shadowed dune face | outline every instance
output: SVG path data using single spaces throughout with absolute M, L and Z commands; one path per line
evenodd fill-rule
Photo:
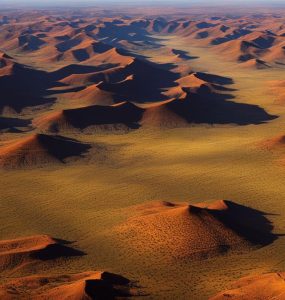
M 259 106 L 255 105 L 244 104 L 226 100 L 228 96 L 224 94 L 210 93 L 206 92 L 205 97 L 202 91 L 201 94 L 195 94 L 189 93 L 184 102 L 173 102 L 173 110 L 185 116 L 189 123 L 198 123 L 221 124 L 228 124 L 232 123 L 240 125 L 259 124 L 275 119 L 277 117 L 269 114 Z M 209 88 L 205 87 L 206 91 Z
M 30 167 L 50 163 L 63 162 L 66 158 L 80 155 L 88 150 L 90 147 L 89 145 L 80 143 L 77 141 L 59 136 L 52 136 L 41 134 L 36 134 L 18 140 L 14 142 L 8 143 L 0 148 L 0 165 L 5 168 L 11 168 Z
M 267 274 L 246 277 L 239 280 L 232 285 L 232 289 L 224 291 L 220 293 L 215 296 L 210 298 L 211 300 L 234 299 L 234 300 L 249 299 L 255 300 L 262 299 L 273 299 L 280 300 L 284 299 L 285 295 L 285 277 L 284 273 L 271 273 Z
M 271 243 L 277 238 L 272 232 L 273 227 L 262 212 L 227 201 L 220 201 L 209 204 L 203 203 L 195 205 L 183 205 L 170 203 L 152 204 L 140 207 L 133 213 L 138 215 L 133 217 L 125 223 L 117 227 L 116 232 L 123 243 L 127 242 L 129 246 L 134 248 L 141 255 L 147 256 L 155 253 L 165 259 L 189 258 L 196 259 L 201 259 L 225 253 L 229 251 L 243 251 L 251 249 L 253 247 L 261 247 Z
M 194 123 L 199 124 L 203 123 L 210 124 L 235 124 L 239 125 L 260 124 L 277 118 L 277 116 L 268 114 L 264 109 L 256 105 L 245 104 L 227 100 L 233 98 L 232 94 L 224 93 L 232 90 L 222 85 L 211 84 L 210 85 L 197 77 L 196 79 L 181 79 L 180 84 L 186 86 L 183 90 L 186 95 L 184 98 L 168 102 L 164 105 L 172 112 L 189 123 Z M 213 82 L 219 82 L 222 80 L 230 81 L 230 79 L 225 79 L 218 76 L 209 75 Z M 204 74 L 200 76 L 204 79 Z M 189 87 L 189 83 L 193 88 Z
M 22 34 L 24 35 L 20 35 L 18 39 L 19 43 L 19 46 L 25 51 L 31 51 L 38 50 L 41 46 L 45 44 L 45 43 L 43 40 L 36 36 L 29 34 Z
M 124 101 L 145 102 L 149 102 L 168 99 L 162 94 L 162 90 L 176 85 L 174 82 L 179 77 L 175 74 L 167 70 L 162 69 L 160 66 L 146 62 L 134 59 L 134 61 L 126 66 L 123 71 L 124 76 L 124 80 L 119 81 L 112 83 L 103 82 L 98 85 L 103 90 L 111 92 L 114 94 L 114 100 L 117 102 Z
M 44 130 L 57 132 L 63 130 L 73 129 L 77 128 L 82 130 L 93 125 L 103 129 L 124 129 L 123 128 L 135 129 L 139 127 L 139 121 L 141 118 L 144 110 L 128 102 L 124 102 L 110 106 L 101 106 L 97 105 L 74 109 L 67 110 L 54 114 L 42 117 L 34 121 L 34 124 Z
M 54 87 L 63 85 L 52 80 L 46 72 L 38 70 L 33 69 L 23 65 L 13 62 L 12 64 L 0 69 L 0 86 L 1 90 L 0 101 L 0 110 L 2 111 L 4 107 L 9 107 L 19 112 L 26 107 L 37 106 L 47 104 L 52 104 L 55 100 L 55 98 L 49 97 L 48 89 Z
M 26 128 L 31 124 L 30 120 L 23 119 L 10 117 L 0 117 L 0 131 L 8 131 L 12 132 L 20 130 L 17 128 Z

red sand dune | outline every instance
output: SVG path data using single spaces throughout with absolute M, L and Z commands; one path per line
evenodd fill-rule
M 135 129 L 141 126 L 144 127 L 166 127 L 170 128 L 177 127 L 185 127 L 188 123 L 185 118 L 176 113 L 173 109 L 177 100 L 171 100 L 156 104 L 148 105 L 143 109 L 133 104 L 124 102 L 108 106 L 94 105 L 80 108 L 70 109 L 44 115 L 34 120 L 33 124 L 35 127 L 48 132 L 58 132 L 79 129 L 83 130 L 89 127 L 93 130 L 108 130 Z
M 270 65 L 264 61 L 259 59 L 253 59 L 255 58 L 251 59 L 243 63 L 243 66 L 248 67 L 253 67 L 257 69 L 263 69 L 270 68 Z
M 171 88 L 170 88 L 165 92 L 163 92 L 163 95 L 165 95 L 170 99 L 182 99 L 186 97 L 187 95 L 186 91 L 179 85 Z
M 53 136 L 41 134 L 34 134 L 32 135 L 26 136 L 17 140 L 5 143 L 0 149 L 0 166 L 6 168 L 33 167 L 31 166 L 53 163 L 63 162 L 68 157 L 77 156 L 87 151 L 90 147 L 89 145 L 83 144 L 73 140 L 58 136 Z
M 196 73 L 191 73 L 193 74 L 190 74 L 177 80 L 177 84 L 178 83 L 183 87 L 187 87 L 196 88 L 201 86 L 202 85 L 207 83 L 206 81 L 199 78 Z
M 231 289 L 222 292 L 213 297 L 210 298 L 210 300 L 220 300 L 224 299 L 243 300 L 249 299 L 252 300 L 263 300 L 268 299 L 281 300 L 285 299 L 285 273 L 270 273 L 266 274 L 246 277 L 239 280 L 232 285 Z
M 224 253 L 228 251 L 239 251 L 249 249 L 254 246 L 259 246 L 264 245 L 275 239 L 271 232 L 272 226 L 260 212 L 254 210 L 228 201 L 218 201 L 210 204 L 202 203 L 195 205 L 176 204 L 165 202 L 158 204 L 150 204 L 140 207 L 136 207 L 134 213 L 136 215 L 117 227 L 118 238 L 142 255 L 158 255 L 168 259 L 175 258 L 193 258 L 200 259 Z
M 125 73 L 125 68 L 124 66 L 114 67 L 113 68 L 111 64 L 111 67 L 106 69 L 95 71 L 89 73 L 81 74 L 72 74 L 60 80 L 60 82 L 71 85 L 76 85 L 92 83 L 98 83 L 102 81 L 110 82 L 112 81 L 114 82 L 119 81 L 125 78 L 126 77 Z
M 0 299 L 10 300 L 19 299 L 51 299 L 66 300 L 99 299 L 103 300 L 130 297 L 136 295 L 143 295 L 131 281 L 122 276 L 107 272 L 85 272 L 77 274 L 69 274 L 55 275 L 49 274 L 43 275 L 35 273 L 34 267 L 32 276 L 20 277 L 3 281 L 0 286 Z M 14 276 L 17 270 L 32 263 L 37 263 L 37 270 L 41 268 L 41 262 L 55 259 L 61 257 L 68 257 L 84 255 L 84 253 L 64 245 L 69 243 L 65 241 L 54 239 L 46 235 L 37 235 L 11 240 L 4 240 L 0 241 L 0 271 L 13 271 Z
M 63 98 L 71 100 L 75 102 L 80 106 L 97 105 L 110 105 L 114 103 L 113 97 L 114 99 L 114 97 L 113 93 L 106 91 L 103 90 L 98 87 L 98 84 L 92 84 L 79 91 L 75 92 L 67 93 L 64 94 Z
M 83 255 L 84 253 L 64 245 L 63 242 L 52 238 L 46 235 L 38 235 L 35 236 L 20 238 L 12 240 L 4 240 L 0 241 L 0 271 L 3 271 L 22 267 L 30 263 L 33 263 L 40 260 L 44 260 L 53 259 L 64 256 L 74 256 Z
M 166 101 L 162 103 L 152 105 L 147 107 L 144 112 L 141 120 L 140 121 L 140 125 L 143 127 L 154 127 L 167 128 L 184 127 L 188 125 L 188 124 L 187 120 L 175 112 L 173 110 L 171 104 L 180 100 L 169 100 L 171 101 Z
M 125 277 L 107 272 L 101 272 L 87 272 L 69 275 L 67 274 L 51 276 L 53 275 L 36 275 L 18 278 L 10 281 L 0 286 L 0 299 L 11 300 L 20 299 L 47 300 L 51 299 L 56 300 L 87 300 L 96 299 L 100 300 L 123 299 L 142 294 L 133 286 L 132 282 Z
M 57 131 L 73 129 L 77 128 L 82 130 L 93 125 L 93 128 L 97 127 L 99 129 L 116 129 L 136 128 L 144 110 L 129 102 L 120 103 L 108 106 L 95 105 L 73 109 L 64 110 L 60 112 L 47 115 L 34 120 L 33 124 L 43 130 L 50 131 Z
M 132 63 L 134 58 L 130 56 L 128 56 L 121 54 L 119 50 L 117 48 L 113 48 L 109 50 L 107 50 L 107 51 L 94 56 L 88 59 L 85 63 L 92 64 L 90 65 L 95 64 L 95 65 L 99 63 L 103 64 L 104 63 L 123 65 L 126 65 Z

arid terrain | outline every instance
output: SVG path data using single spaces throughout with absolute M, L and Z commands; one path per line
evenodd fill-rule
M 52 8 L 48 9 L 0 9 L 0 276 L 0 299 L 113 299 L 130 297 L 148 299 L 285 299 L 285 239 L 285 185 L 285 9 L 263 9 L 234 11 L 198 9 L 155 9 Z

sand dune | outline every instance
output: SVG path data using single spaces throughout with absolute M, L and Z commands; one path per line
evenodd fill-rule
M 63 162 L 69 157 L 77 156 L 87 151 L 90 147 L 89 145 L 83 144 L 77 141 L 59 136 L 53 136 L 41 134 L 33 134 L 5 144 L 0 148 L 0 163 L 1 167 L 8 168 L 30 167 L 38 165 Z
M 127 102 L 123 102 L 118 104 L 107 106 L 94 105 L 75 109 L 64 110 L 60 112 L 45 116 L 35 120 L 34 125 L 44 130 L 53 131 L 57 131 L 75 128 L 80 129 L 84 129 L 90 126 L 97 126 L 97 128 L 107 129 L 124 128 L 138 128 L 138 122 L 141 118 L 143 110 L 131 103 Z
M 249 60 L 242 65 L 248 67 L 253 67 L 259 69 L 263 69 L 270 68 L 270 65 L 264 61 L 259 59 L 251 59 Z
M 193 73 L 189 75 L 188 75 L 177 80 L 178 83 L 183 87 L 188 87 L 195 88 L 199 87 L 204 84 L 206 84 L 206 81 L 201 79 L 196 75 L 198 74 Z
M 257 300 L 262 299 L 272 299 L 281 300 L 285 298 L 285 274 L 281 272 L 282 273 L 272 273 L 260 275 L 246 277 L 239 280 L 232 285 L 232 289 L 224 291 L 220 293 L 215 296 L 210 298 L 211 300 L 228 299 L 238 300 L 247 299 Z
M 140 121 L 141 126 L 144 127 L 168 128 L 183 127 L 184 127 L 188 125 L 188 124 L 187 120 L 182 116 L 178 114 L 174 111 L 171 109 L 171 105 L 172 99 L 171 101 L 167 101 L 161 104 L 159 104 L 153 105 L 147 108 L 144 112 L 141 120 Z
M 242 63 L 250 59 L 264 60 L 266 64 L 281 62 L 285 60 L 283 48 L 284 44 L 284 36 L 279 34 L 280 27 L 273 25 L 275 21 L 268 20 L 265 27 L 268 30 L 264 30 L 264 25 L 259 18 L 248 18 L 247 22 L 240 20 L 240 24 L 230 19 L 223 18 L 223 23 L 219 18 L 214 20 L 209 18 L 207 21 L 187 21 L 178 19 L 169 21 L 160 18 L 153 20 L 148 30 L 157 33 L 169 33 L 184 37 L 188 41 L 196 40 L 195 43 L 204 46 L 209 46 L 224 54 L 230 58 Z M 252 68 L 260 67 L 258 64 L 245 65 Z M 249 25 L 250 21 L 253 24 Z
M 36 275 L 14 279 L 3 285 L 0 285 L 0 295 L 1 299 L 13 300 L 16 299 L 35 299 L 75 300 L 84 299 L 88 300 L 95 299 L 101 300 L 114 299 L 125 299 L 138 294 L 137 290 L 128 279 L 122 276 L 106 272 L 89 272 L 67 275 L 67 274 L 51 276 L 52 275 Z
M 76 300 L 83 299 L 113 299 L 129 297 L 136 295 L 142 294 L 130 280 L 122 276 L 113 273 L 96 271 L 73 274 L 51 275 L 53 274 L 43 275 L 34 273 L 33 275 L 24 277 L 18 277 L 14 279 L 8 279 L 0 285 L 0 298 L 9 300 L 18 299 L 72 299 Z M 72 257 L 85 255 L 84 252 L 71 248 L 66 241 L 54 239 L 46 235 L 37 235 L 11 240 L 4 240 L 0 241 L 0 271 L 13 271 L 14 273 L 20 269 L 32 264 L 40 268 L 43 261 L 54 260 L 61 257 Z
M 170 89 L 164 95 L 172 98 L 171 99 L 160 103 L 144 105 L 143 109 L 129 102 L 123 102 L 112 105 L 94 105 L 55 112 L 41 116 L 33 121 L 33 125 L 42 130 L 54 132 L 76 128 L 82 130 L 90 126 L 95 126 L 99 129 L 109 130 L 126 128 L 135 129 L 146 126 L 171 128 L 176 127 L 185 127 L 185 125 L 195 123 L 222 124 L 235 123 L 240 125 L 249 124 L 258 124 L 275 118 L 257 106 L 237 103 L 226 100 L 231 96 L 220 92 L 228 89 L 222 86 L 214 84 L 202 84 L 201 86 L 188 90 L 179 86 Z M 213 77 L 213 82 L 223 80 L 219 77 Z M 185 79 L 189 84 L 189 78 Z M 103 88 L 100 84 L 99 89 Z M 88 102 L 92 101 L 91 97 Z
M 71 248 L 66 245 L 64 241 L 57 240 L 50 237 L 46 235 L 39 235 L 35 236 L 28 237 L 11 240 L 4 240 L 0 241 L 0 271 L 10 270 L 14 269 L 18 269 L 27 265 L 27 264 L 34 263 L 38 261 L 43 260 L 55 259 L 61 257 L 77 256 L 84 255 L 84 253 L 78 250 Z
M 44 115 L 32 121 L 34 126 L 42 130 L 49 132 L 58 132 L 79 129 L 83 130 L 91 126 L 92 130 L 117 130 L 136 129 L 140 127 L 166 127 L 170 128 L 177 127 L 185 127 L 188 123 L 187 118 L 175 110 L 176 102 L 180 106 L 178 102 L 171 100 L 165 102 L 149 105 L 145 108 L 141 108 L 128 102 L 124 102 L 117 104 L 106 106 L 96 105 L 62 111 Z M 183 105 L 181 102 L 181 110 Z
M 77 91 L 68 92 L 63 94 L 62 97 L 75 102 L 79 106 L 87 106 L 96 104 L 97 105 L 109 105 L 114 104 L 114 97 L 113 93 L 103 90 L 97 85 L 99 84 L 91 84 L 84 88 Z
M 99 64 L 97 63 L 105 64 L 109 63 L 107 64 L 125 65 L 130 63 L 133 61 L 133 57 L 128 56 L 121 53 L 121 51 L 116 48 L 111 48 L 111 49 L 99 54 L 92 57 L 87 60 L 86 59 L 86 63 L 91 64 Z
M 72 74 L 67 76 L 60 80 L 62 82 L 66 84 L 86 84 L 91 82 L 92 83 L 98 83 L 102 81 L 110 82 L 114 82 L 123 80 L 127 75 L 127 74 L 124 67 L 113 67 L 110 64 L 110 68 L 95 71 L 90 73 L 78 74 Z
M 138 215 L 131 218 L 116 229 L 121 240 L 127 242 L 132 247 L 141 255 L 151 255 L 155 253 L 165 258 L 192 258 L 199 259 L 225 253 L 229 251 L 236 251 L 247 250 L 254 246 L 263 246 L 271 242 L 275 239 L 273 234 L 271 233 L 272 227 L 269 222 L 262 213 L 229 201 L 218 201 L 210 204 L 203 203 L 195 205 L 187 205 L 168 203 L 155 204 L 144 207 L 137 207 L 134 213 Z
M 274 116 L 270 116 L 263 110 L 257 106 L 244 104 L 230 101 L 226 99 L 231 99 L 230 95 L 226 93 L 220 93 L 219 89 L 222 88 L 218 85 L 208 85 L 202 84 L 201 87 L 191 90 L 183 89 L 186 93 L 186 97 L 181 99 L 175 99 L 164 104 L 171 111 L 188 122 L 189 124 L 194 123 L 199 124 L 203 123 L 210 124 L 237 124 L 241 125 L 262 123 L 275 118 Z
M 150 102 L 162 100 L 166 100 L 166 96 L 162 94 L 162 89 L 171 87 L 175 86 L 174 80 L 177 80 L 177 75 L 169 71 L 162 68 L 157 64 L 152 63 L 138 59 L 133 59 L 130 63 L 126 65 L 123 71 L 124 78 L 119 81 L 115 82 L 109 82 L 103 81 L 97 86 L 101 89 L 115 94 L 115 98 L 116 102 L 123 101 Z

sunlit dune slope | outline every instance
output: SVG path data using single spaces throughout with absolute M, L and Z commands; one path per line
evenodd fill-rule
M 267 299 L 272 299 L 281 300 L 285 298 L 285 274 L 281 272 L 282 273 L 271 273 L 253 276 L 249 276 L 241 279 L 234 283 L 231 289 L 222 292 L 213 297 L 209 298 L 212 300 L 219 300 L 226 299 L 241 300 L 250 299 L 254 300 Z
M 12 168 L 29 167 L 37 165 L 42 165 L 46 164 L 63 162 L 68 157 L 77 156 L 87 151 L 90 147 L 89 145 L 83 144 L 77 141 L 59 136 L 53 136 L 41 134 L 34 134 L 19 139 L 17 140 L 5 143 L 0 149 L 0 166 L 6 168 Z
M 131 218 L 117 228 L 118 237 L 141 255 L 151 255 L 154 253 L 164 259 L 183 258 L 192 258 L 199 259 L 221 254 L 231 251 L 237 251 L 248 250 L 254 246 L 263 246 L 272 242 L 275 238 L 271 232 L 272 227 L 263 214 L 253 209 L 239 205 L 229 201 L 218 201 L 210 204 L 203 203 L 195 205 L 182 205 L 165 202 L 158 204 L 148 205 L 141 207 L 137 207 L 135 213 L 138 215 Z

